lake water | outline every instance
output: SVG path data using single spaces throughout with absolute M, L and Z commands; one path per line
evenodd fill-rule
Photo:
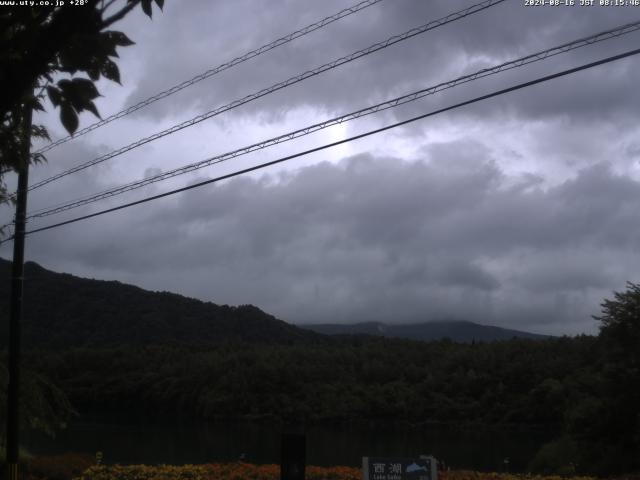
M 237 460 L 243 452 L 251 463 L 279 463 L 281 427 L 257 423 L 197 423 L 185 421 L 118 421 L 99 419 L 79 419 L 52 439 L 33 433 L 23 435 L 22 442 L 29 451 L 35 454 L 53 454 L 71 452 L 94 454 L 98 451 L 103 452 L 105 463 L 135 464 L 197 464 Z M 460 429 L 438 426 L 408 428 L 370 424 L 354 426 L 307 426 L 307 464 L 323 466 L 341 465 L 361 466 L 362 456 L 416 456 L 422 454 L 432 454 L 452 468 L 462 468 L 486 471 L 502 471 L 523 472 L 537 451 L 551 436 L 542 432 L 507 429 Z M 508 465 L 503 461 L 509 459 Z

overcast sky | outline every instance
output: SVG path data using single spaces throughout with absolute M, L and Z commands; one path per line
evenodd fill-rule
M 98 279 L 118 280 L 154 290 L 165 290 L 221 304 L 253 304 L 290 323 L 378 321 L 398 324 L 455 318 L 548 334 L 596 333 L 601 300 L 640 278 L 640 58 L 632 57 L 434 117 L 234 179 L 27 237 L 26 258 L 53 270 Z M 213 156 L 406 93 L 640 19 L 640 7 L 527 7 L 522 0 L 509 1 L 423 34 L 230 111 L 30 193 L 30 212 Z M 118 25 L 137 45 L 119 49 L 122 86 L 101 80 L 98 108 L 105 117 L 206 70 L 356 3 L 352 0 L 167 0 L 163 13 L 155 9 L 152 21 L 137 10 Z M 47 153 L 48 163 L 31 168 L 32 183 L 335 59 L 473 4 L 472 0 L 384 0 L 378 4 L 213 77 Z M 534 78 L 640 47 L 640 33 L 634 33 L 445 91 L 425 99 L 82 208 L 29 223 L 35 228 L 213 177 L 347 137 Z M 65 135 L 52 106 L 35 121 L 46 124 L 54 140 Z M 91 114 L 82 114 L 81 128 L 95 121 Z M 0 256 L 11 258 L 11 245 L 2 245 Z M 10 221 L 11 211 L 0 209 L 0 220 Z

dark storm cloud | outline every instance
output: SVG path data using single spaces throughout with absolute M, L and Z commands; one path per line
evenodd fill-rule
M 546 292 L 557 292 L 584 291 L 588 289 L 606 289 L 610 284 L 615 284 L 616 280 L 612 274 L 596 262 L 589 258 L 593 255 L 592 251 L 578 250 L 567 255 L 567 252 L 559 252 L 555 254 L 549 254 L 542 258 L 538 258 L 535 263 L 528 263 L 525 269 L 518 268 L 519 272 L 513 274 L 513 279 L 535 295 Z M 605 258 L 601 255 L 600 259 Z
M 336 163 L 327 162 L 264 176 L 248 176 L 29 237 L 26 256 L 52 269 L 98 278 L 108 278 L 228 304 L 253 303 L 288 321 L 360 321 L 410 322 L 446 318 L 460 318 L 549 333 L 574 333 L 595 330 L 590 318 L 613 289 L 622 289 L 640 268 L 640 183 L 637 177 L 640 143 L 636 142 L 640 64 L 633 59 L 525 90 L 405 127 L 345 151 L 369 151 Z M 182 164 L 297 127 L 284 114 L 300 106 L 309 107 L 299 116 L 309 122 L 351 110 L 630 21 L 634 10 L 615 8 L 526 8 L 520 0 L 508 0 L 504 4 L 395 46 L 220 116 L 213 128 L 205 123 L 31 193 L 30 209 L 40 208 L 166 171 Z M 51 151 L 47 166 L 32 169 L 32 183 L 202 112 L 473 3 L 465 0 L 443 1 L 387 0 L 373 7 L 197 85 L 122 120 Z M 356 2 L 348 1 L 305 2 L 290 0 L 278 2 L 191 0 L 187 3 L 167 2 L 165 11 L 150 21 L 138 11 L 119 27 L 139 43 L 123 51 L 120 65 L 130 104 Z M 640 36 L 634 35 L 454 89 L 367 121 L 369 127 L 422 113 L 630 48 Z M 182 178 L 53 218 L 54 222 L 181 185 Z M 99 110 L 107 115 L 121 107 L 104 99 Z M 63 136 L 57 118 L 49 122 L 55 137 Z M 287 151 L 274 149 L 263 156 L 272 159 Z M 324 158 L 334 161 L 342 154 L 333 152 Z M 0 253 L 9 258 L 7 244 Z
M 593 7 L 531 8 L 519 0 L 509 0 L 503 4 L 406 41 L 262 99 L 238 109 L 236 114 L 266 114 L 267 118 L 281 114 L 289 109 L 306 105 L 334 112 L 345 112 L 517 57 L 595 33 L 630 21 L 630 9 Z M 146 72 L 128 101 L 132 103 L 347 6 L 350 2 L 283 2 L 273 3 L 192 1 L 187 8 L 168 5 L 166 13 L 153 21 L 158 23 L 145 37 L 141 47 L 148 51 L 143 64 Z M 139 115 L 180 114 L 187 105 L 204 112 L 401 32 L 470 5 L 472 1 L 422 2 L 399 0 L 394 2 L 386 1 L 196 85 L 172 98 L 159 102 Z M 485 115 L 485 109 L 503 114 L 506 108 L 525 117 L 568 115 L 578 118 L 637 111 L 640 95 L 634 87 L 640 74 L 638 62 L 627 61 L 622 64 L 580 74 L 579 78 L 563 81 L 530 92 L 512 95 L 507 99 L 475 108 L 468 114 Z M 437 106 L 467 98 L 540 74 L 551 72 L 625 50 L 639 34 L 635 33 L 625 38 L 590 47 L 505 75 L 504 79 L 470 85 L 440 96 L 431 103 Z M 283 29 L 282 19 L 289 18 L 288 29 Z
M 85 225 L 80 236 L 63 229 L 29 239 L 33 256 L 52 266 L 69 266 L 153 288 L 173 290 L 222 303 L 255 303 L 288 322 L 378 320 L 392 322 L 461 318 L 547 332 L 568 333 L 593 330 L 590 314 L 596 314 L 602 298 L 632 278 L 638 266 L 640 183 L 616 174 L 605 164 L 586 169 L 557 187 L 543 189 L 529 177 L 508 186 L 508 179 L 485 152 L 472 159 L 467 152 L 474 146 L 463 144 L 438 147 L 429 162 L 413 162 L 362 155 L 336 164 L 322 163 L 276 177 L 241 178 L 209 188 L 197 190 L 151 209 L 140 208 Z

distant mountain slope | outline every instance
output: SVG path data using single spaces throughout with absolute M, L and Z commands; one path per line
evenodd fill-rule
M 315 332 L 327 335 L 347 335 L 362 334 L 395 338 L 401 338 L 413 340 L 430 341 L 447 338 L 458 342 L 487 341 L 508 340 L 513 338 L 538 339 L 549 338 L 547 336 L 492 326 L 482 325 L 466 321 L 440 321 L 412 324 L 392 325 L 376 322 L 367 322 L 347 325 L 343 324 L 322 324 L 300 325 L 298 326 Z
M 235 307 L 204 302 L 168 292 L 153 292 L 114 281 L 104 281 L 80 278 L 72 275 L 52 272 L 32 262 L 26 262 L 25 267 L 24 318 L 22 329 L 23 347 L 63 348 L 85 346 L 132 345 L 171 343 L 205 344 L 232 341 L 283 343 L 314 341 L 323 337 L 313 332 L 295 327 L 270 315 L 251 305 Z M 0 341 L 6 346 L 9 307 L 10 277 L 11 262 L 0 258 Z

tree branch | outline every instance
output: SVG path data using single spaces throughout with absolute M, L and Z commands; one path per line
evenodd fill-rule
M 124 7 L 118 12 L 108 18 L 103 20 L 103 29 L 111 25 L 119 20 L 123 18 L 134 8 L 139 4 L 140 0 L 134 0 L 128 4 Z
M 118 0 L 109 0 L 105 6 L 104 4 L 104 0 L 103 1 L 103 3 L 101 7 L 101 12 L 103 15 L 106 11 L 108 9 Z

